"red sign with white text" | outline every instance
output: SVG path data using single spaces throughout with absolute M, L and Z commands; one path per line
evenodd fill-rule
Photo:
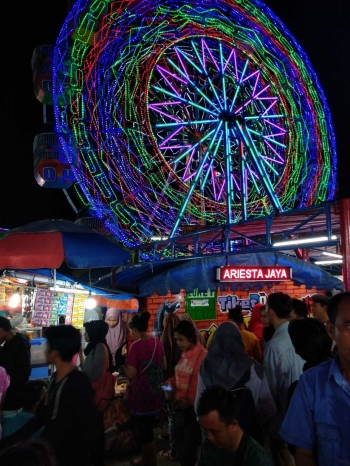
M 216 278 L 222 282 L 245 281 L 287 281 L 292 279 L 292 267 L 278 267 L 270 266 L 272 267 L 262 266 L 242 267 L 228 266 L 224 266 L 217 269 L 217 274 Z

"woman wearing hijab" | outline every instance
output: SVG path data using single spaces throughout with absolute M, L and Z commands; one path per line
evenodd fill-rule
M 249 357 L 245 350 L 241 335 L 237 325 L 230 321 L 228 321 L 219 325 L 215 333 L 207 354 L 201 365 L 198 378 L 198 384 L 195 405 L 196 411 L 200 396 L 204 389 L 211 386 L 218 385 L 228 390 L 232 389 L 236 386 L 243 386 L 249 388 L 252 394 L 255 406 L 257 410 L 260 422 L 264 425 L 276 415 L 276 405 L 269 389 L 262 365 Z
M 8 375 L 6 370 L 1 365 L 0 368 L 0 412 L 1 414 L 1 410 L 6 394 L 7 390 L 10 384 L 10 376 Z M 0 424 L 0 440 L 1 438 L 2 431 L 1 426 L 1 422 Z
M 247 330 L 250 332 L 254 333 L 257 337 L 261 345 L 261 343 L 263 338 L 263 334 L 264 326 L 261 320 L 261 312 L 260 312 L 262 307 L 265 307 L 265 304 L 260 303 L 256 303 L 253 308 L 251 317 L 248 326 Z
M 98 320 L 84 323 L 85 331 L 84 337 L 87 343 L 88 343 L 84 350 L 85 358 L 83 370 L 90 380 L 95 391 L 95 402 L 96 406 L 100 412 L 105 411 L 114 395 L 114 388 L 115 382 L 111 372 L 112 368 L 112 359 L 110 351 L 107 344 L 106 337 L 108 330 L 108 326 L 105 321 Z
M 161 336 L 160 341 L 162 342 L 164 349 L 166 366 L 164 374 L 165 381 L 170 378 L 174 376 L 174 369 L 176 364 L 180 357 L 181 353 L 176 343 L 174 338 L 173 331 L 174 327 L 178 324 L 179 318 L 177 314 L 172 313 L 170 314 L 166 314 L 163 320 L 164 329 Z
M 164 350 L 164 379 L 166 380 L 174 376 L 174 372 L 176 364 L 180 358 L 181 352 L 175 340 L 173 332 L 174 327 L 179 323 L 179 318 L 178 314 L 173 313 L 169 313 L 164 316 L 163 323 L 163 331 L 161 335 L 160 340 L 162 342 Z M 169 439 L 168 427 L 165 431 L 157 437 L 163 440 Z
M 206 342 L 204 338 L 195 324 L 190 314 L 185 312 L 180 314 L 179 315 L 179 321 L 184 320 L 188 321 L 192 323 L 195 329 L 197 337 L 197 341 L 205 348 L 206 348 Z
M 108 345 L 112 355 L 113 369 L 118 372 L 120 366 L 125 365 L 125 360 L 127 344 L 127 329 L 126 325 L 123 321 L 120 314 L 120 310 L 116 308 L 111 308 L 107 310 L 105 317 L 105 321 L 108 325 L 108 331 L 106 339 Z

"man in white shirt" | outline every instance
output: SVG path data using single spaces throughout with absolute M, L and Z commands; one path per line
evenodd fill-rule
M 324 324 L 328 321 L 327 308 L 330 298 L 324 295 L 320 294 L 315 294 L 310 297 L 310 305 L 312 314 L 314 318 Z
M 280 437 L 278 432 L 288 408 L 288 389 L 294 381 L 298 380 L 303 371 L 303 365 L 305 361 L 299 356 L 296 353 L 288 332 L 288 317 L 292 309 L 292 300 L 289 295 L 282 293 L 273 293 L 268 296 L 266 306 L 267 312 L 267 316 L 271 325 L 276 329 L 272 339 L 268 342 L 264 351 L 264 360 L 263 365 L 269 386 L 271 392 L 275 400 L 277 407 L 277 415 L 272 421 L 270 428 L 270 447 L 275 466 L 294 466 L 294 460 L 289 450 L 286 442 Z

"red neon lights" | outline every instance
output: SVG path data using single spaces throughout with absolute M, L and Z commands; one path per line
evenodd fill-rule
M 272 267 L 262 266 L 242 267 L 228 266 L 217 268 L 217 279 L 222 282 L 245 281 L 287 281 L 292 279 L 292 267 L 278 267 L 270 266 Z

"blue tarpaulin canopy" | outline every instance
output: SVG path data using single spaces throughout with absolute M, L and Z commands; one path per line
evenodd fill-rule
M 116 289 L 142 297 L 150 296 L 154 291 L 163 297 L 169 290 L 176 295 L 182 288 L 187 292 L 191 292 L 195 289 L 203 293 L 209 289 L 213 291 L 218 287 L 225 290 L 228 285 L 233 292 L 239 287 L 248 290 L 252 288 L 260 289 L 266 286 L 271 288 L 274 282 L 230 282 L 220 283 L 216 278 L 216 268 L 227 265 L 234 266 L 277 266 L 292 267 L 293 281 L 296 286 L 304 285 L 308 289 L 314 287 L 327 290 L 343 290 L 343 282 L 317 266 L 285 254 L 278 254 L 276 264 L 276 255 L 269 253 L 254 253 L 228 256 L 210 256 L 180 261 L 148 263 L 131 267 L 115 274 L 115 283 Z M 110 283 L 110 277 L 99 280 L 99 286 L 104 287 Z
M 0 269 L 10 268 L 17 269 L 40 269 L 44 268 L 57 269 L 66 263 L 70 269 L 86 269 L 121 266 L 130 264 L 132 260 L 132 254 L 111 238 L 97 231 L 64 219 L 54 220 L 49 219 L 30 223 L 11 230 L 1 231 L 0 236 Z

